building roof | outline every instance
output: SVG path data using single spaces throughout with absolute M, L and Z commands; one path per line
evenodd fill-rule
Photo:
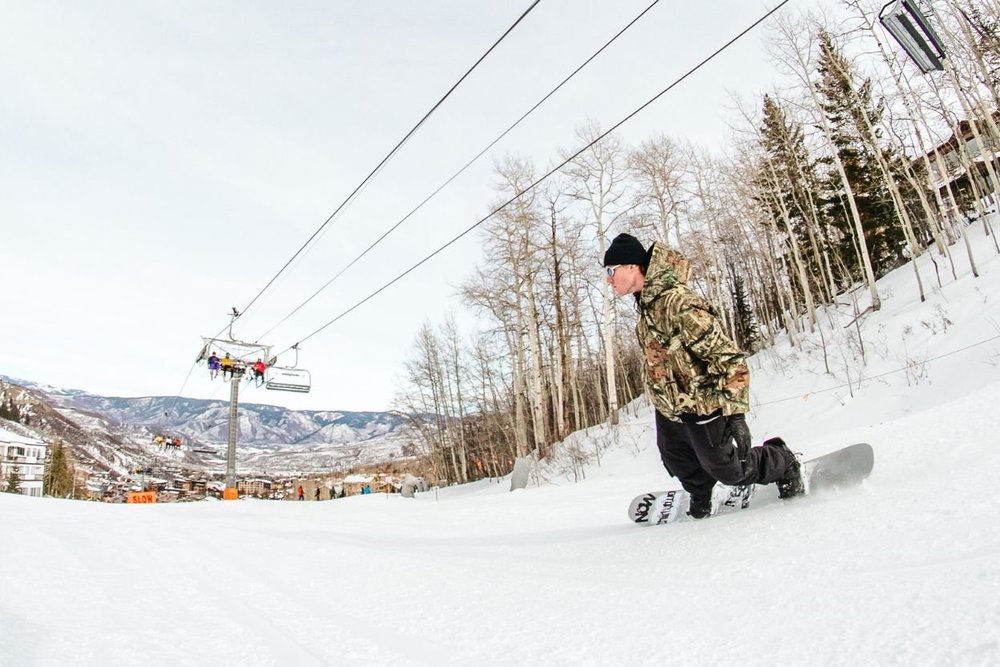
M 39 445 L 45 445 L 44 441 L 37 438 L 22 435 L 2 427 L 0 427 L 0 443 Z
M 957 130 L 953 129 L 948 138 L 929 151 L 926 156 L 933 158 L 935 149 L 945 152 L 948 148 L 958 145 L 959 141 L 958 136 L 963 141 L 973 138 L 972 126 L 968 119 L 963 119 L 959 121 Z M 995 121 L 1000 121 L 1000 110 L 993 112 L 993 117 Z M 980 129 L 980 134 L 986 134 L 988 133 Z M 978 119 L 978 122 L 983 123 L 984 120 Z
M 372 475 L 350 474 L 342 480 L 345 483 L 370 483 L 374 480 Z

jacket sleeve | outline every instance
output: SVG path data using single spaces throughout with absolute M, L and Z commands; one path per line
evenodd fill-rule
M 691 293 L 680 305 L 678 315 L 681 338 L 688 352 L 705 364 L 707 374 L 721 389 L 736 391 L 746 388 L 749 384 L 749 370 L 746 364 L 744 354 L 727 335 L 718 318 L 705 301 Z

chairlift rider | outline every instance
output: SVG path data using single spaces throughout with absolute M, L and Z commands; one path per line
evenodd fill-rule
M 227 373 L 231 379 L 234 366 L 234 360 L 231 358 L 229 353 L 225 353 L 224 358 L 220 362 L 223 378 L 226 379 Z
M 213 351 L 208 359 L 208 365 L 210 372 L 210 379 L 215 379 L 218 375 L 219 371 L 221 367 L 220 360 L 216 353 Z
M 265 373 L 267 366 L 259 357 L 252 366 L 252 368 L 254 375 L 254 379 L 256 386 L 260 386 L 264 383 Z

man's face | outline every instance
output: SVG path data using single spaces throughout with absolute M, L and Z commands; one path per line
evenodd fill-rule
M 638 265 L 621 265 L 617 266 L 605 267 L 609 274 L 606 278 L 607 283 L 611 285 L 617 296 L 621 297 L 630 294 L 640 291 L 644 283 L 644 277 Z

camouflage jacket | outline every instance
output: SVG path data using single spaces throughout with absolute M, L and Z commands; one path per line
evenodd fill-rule
M 637 295 L 638 314 L 636 331 L 645 359 L 644 376 L 646 393 L 657 410 L 672 420 L 679 420 L 682 413 L 708 415 L 719 409 L 726 415 L 746 412 L 749 408 L 749 372 L 744 355 L 726 334 L 712 306 L 692 291 L 687 283 L 691 267 L 682 254 L 656 241 L 652 246 L 643 288 Z

